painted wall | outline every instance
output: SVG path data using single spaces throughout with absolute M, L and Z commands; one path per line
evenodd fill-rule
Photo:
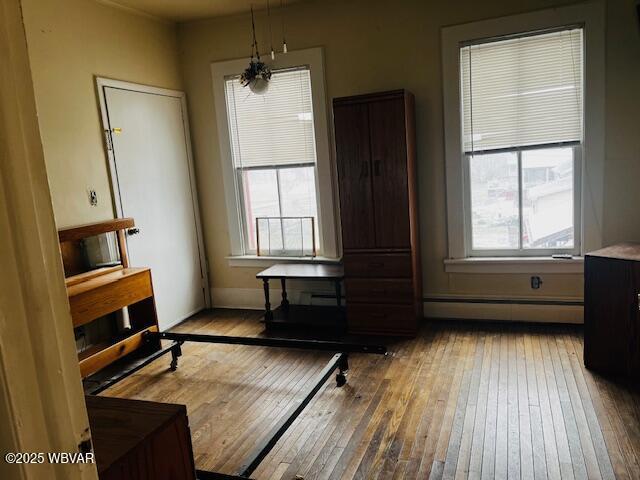
M 181 89 L 182 85 L 178 59 L 176 29 L 174 25 L 88 0 L 22 0 L 23 12 L 42 138 L 57 227 L 62 227 L 112 218 L 114 214 L 94 77 L 101 76 L 169 88 Z M 95 189 L 98 196 L 98 206 L 89 206 L 88 189 Z
M 392 2 L 355 0 L 349 1 L 317 0 L 286 7 L 287 42 L 290 50 L 322 45 L 325 50 L 327 98 L 406 87 L 416 95 L 421 235 L 425 295 L 459 294 L 472 295 L 582 297 L 582 274 L 543 275 L 544 283 L 540 290 L 530 290 L 529 275 L 501 274 L 446 274 L 441 261 L 447 256 L 442 89 L 440 48 L 440 28 L 445 26 L 547 8 L 567 2 L 555 0 L 495 0 L 482 2 L 482 9 L 476 1 L 434 2 L 407 0 Z M 210 62 L 248 56 L 249 21 L 246 15 L 186 23 L 179 26 L 180 54 L 189 104 L 204 227 L 214 289 L 259 288 L 255 278 L 256 268 L 229 267 L 224 257 L 230 253 L 210 70 Z M 631 0 L 609 0 L 607 6 L 607 75 L 606 122 L 607 148 L 603 228 L 605 243 L 627 240 L 640 240 L 640 139 L 637 116 L 640 111 L 640 37 Z M 265 17 L 262 13 L 257 20 L 259 41 L 266 50 L 268 41 Z

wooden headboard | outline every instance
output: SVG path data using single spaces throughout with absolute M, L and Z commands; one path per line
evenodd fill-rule
M 89 269 L 88 265 L 83 253 L 82 244 L 83 239 L 111 232 L 116 232 L 117 236 L 121 262 L 124 268 L 128 267 L 128 257 L 126 252 L 125 229 L 131 228 L 135 226 L 133 218 L 118 218 L 105 221 L 86 224 L 62 229 L 58 231 L 59 240 L 65 275 L 67 277 L 83 273 Z

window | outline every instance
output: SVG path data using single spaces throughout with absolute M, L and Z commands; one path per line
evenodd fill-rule
M 578 253 L 580 242 L 580 173 L 583 130 L 583 33 L 581 26 L 462 44 L 459 49 L 461 114 L 461 143 L 464 178 L 466 240 L 468 256 L 514 256 L 556 253 Z
M 451 26 L 442 29 L 442 57 L 446 175 L 447 255 L 444 261 L 446 273 L 567 273 L 581 269 L 581 253 L 602 248 L 603 185 L 605 150 L 605 76 L 605 9 L 602 3 L 588 2 Z M 553 260 L 550 255 L 559 252 L 577 255 L 573 260 Z
M 273 74 L 268 91 L 263 95 L 252 94 L 239 83 L 239 75 L 247 66 L 247 58 L 211 63 L 211 70 L 219 148 L 230 244 L 229 264 L 234 267 L 272 261 L 255 259 L 257 247 L 256 234 L 260 231 L 260 253 L 269 256 L 290 256 L 309 255 L 315 243 L 317 257 L 322 260 L 339 258 L 332 178 L 333 168 L 330 155 L 322 48 L 310 48 L 276 56 L 270 63 Z M 268 221 L 256 220 L 262 217 L 273 218 Z M 313 231 L 310 218 L 314 219 Z
M 258 227 L 263 248 L 271 255 L 284 255 L 293 253 L 308 254 L 317 248 L 317 229 L 311 230 L 311 225 L 317 226 L 316 156 L 311 85 L 309 67 L 301 67 L 274 71 L 267 92 L 262 95 L 251 94 L 241 85 L 238 75 L 225 80 L 226 105 L 232 149 L 233 164 L 240 198 L 242 224 L 246 251 L 256 252 Z M 259 227 L 256 218 L 263 218 L 264 222 Z M 307 220 L 313 217 L 313 223 Z

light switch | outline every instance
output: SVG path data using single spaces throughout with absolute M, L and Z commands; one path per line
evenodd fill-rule
M 92 206 L 97 206 L 98 202 L 97 194 L 95 190 L 91 189 L 88 191 L 90 204 Z

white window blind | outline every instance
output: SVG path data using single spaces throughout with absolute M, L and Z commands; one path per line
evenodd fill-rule
M 460 48 L 461 89 L 463 124 L 463 148 L 466 153 L 498 149 L 576 141 L 582 141 L 583 79 L 582 65 L 583 47 L 583 33 L 581 28 L 572 28 L 560 31 L 522 36 L 517 38 L 468 45 Z
M 273 72 L 268 91 L 262 95 L 252 94 L 248 87 L 243 87 L 238 76 L 226 79 L 225 84 L 227 108 L 234 166 L 239 168 L 316 163 L 316 157 L 313 118 L 310 72 L 307 67 L 298 68 Z

